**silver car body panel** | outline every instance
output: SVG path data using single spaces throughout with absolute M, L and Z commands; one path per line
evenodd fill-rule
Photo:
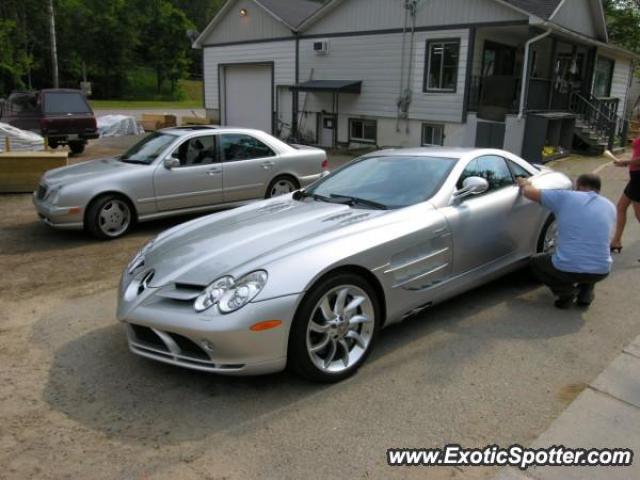
M 295 177 L 303 188 L 322 176 L 322 162 L 327 158 L 324 150 L 313 148 L 294 148 L 263 132 L 249 129 L 223 127 L 193 130 L 177 128 L 162 131 L 175 136 L 175 140 L 149 165 L 125 163 L 115 158 L 93 160 L 51 170 L 45 173 L 40 182 L 49 192 L 43 199 L 34 194 L 33 198 L 36 209 L 45 222 L 56 228 L 82 229 L 86 208 L 95 197 L 106 193 L 117 193 L 129 199 L 134 206 L 137 220 L 144 221 L 188 213 L 209 211 L 250 201 L 264 198 L 269 184 L 275 177 L 288 176 Z M 271 148 L 276 156 L 261 159 L 181 167 L 170 170 L 164 167 L 163 161 L 185 141 L 198 137 L 225 134 L 245 134 L 253 136 Z
M 497 150 L 406 149 L 385 151 L 384 155 L 424 155 L 454 158 L 458 160 L 446 181 L 430 200 L 398 210 L 371 210 L 306 199 L 298 202 L 289 195 L 259 202 L 187 222 L 159 235 L 146 255 L 141 273 L 123 274 L 117 317 L 128 324 L 139 325 L 185 336 L 196 342 L 210 342 L 214 347 L 209 359 L 216 365 L 231 360 L 244 367 L 231 371 L 222 369 L 222 373 L 237 374 L 265 373 L 265 364 L 278 365 L 273 371 L 284 367 L 289 331 L 296 310 L 306 291 L 323 276 L 340 268 L 356 269 L 378 285 L 385 311 L 385 325 L 396 323 L 428 307 L 521 266 L 536 251 L 538 239 L 550 214 L 537 204 L 523 198 L 515 185 L 461 201 L 454 198 L 457 179 L 471 160 L 483 155 L 499 155 L 516 163 L 531 173 L 534 184 L 542 188 L 571 188 L 571 182 L 565 175 L 546 169 L 539 170 L 509 153 Z M 237 278 L 256 270 L 267 270 L 269 277 L 266 286 L 249 305 L 229 315 L 224 315 L 214 308 L 198 314 L 193 310 L 193 300 L 208 284 L 227 274 Z M 282 328 L 258 333 L 247 330 L 252 323 L 272 319 L 282 320 Z M 137 285 L 136 276 L 152 270 L 154 275 L 141 295 L 125 294 Z M 194 368 L 174 357 L 171 362 Z M 167 359 L 147 354 L 160 362 Z

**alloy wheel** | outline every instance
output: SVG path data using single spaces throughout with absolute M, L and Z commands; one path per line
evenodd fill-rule
M 548 226 L 545 232 L 543 243 L 543 250 L 542 248 L 543 253 L 555 253 L 557 234 L 557 223 L 554 219 Z
M 275 197 L 288 194 L 296 190 L 297 188 L 291 180 L 287 179 L 280 179 L 272 185 L 270 193 L 270 197 Z
M 131 219 L 131 214 L 129 206 L 124 201 L 117 199 L 112 199 L 105 204 L 100 211 L 98 218 L 99 229 L 106 235 L 110 237 L 117 237 L 123 234 L 128 229 Z
M 316 305 L 307 326 L 306 343 L 307 351 L 311 360 L 316 367 L 323 372 L 332 374 L 344 372 L 358 362 L 366 353 L 373 337 L 375 325 L 375 312 L 371 298 L 360 288 L 353 285 L 344 285 L 332 289 L 325 294 Z

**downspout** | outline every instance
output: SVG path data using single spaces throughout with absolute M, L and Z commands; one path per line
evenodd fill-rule
M 400 130 L 400 121 L 402 113 L 402 105 L 404 90 L 405 59 L 406 41 L 406 33 L 408 22 L 408 10 L 405 5 L 405 16 L 402 37 L 401 60 L 401 70 L 400 89 L 397 104 L 397 113 L 396 130 L 399 134 Z
M 529 61 L 531 45 L 547 37 L 552 33 L 552 29 L 548 29 L 547 31 L 539 35 L 528 40 L 525 45 L 525 53 L 523 66 L 520 103 L 519 108 L 518 121 L 523 119 L 525 107 L 528 88 L 527 89 L 529 78 Z

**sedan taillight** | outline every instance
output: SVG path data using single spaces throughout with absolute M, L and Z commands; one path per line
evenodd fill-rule
M 328 170 L 329 168 L 329 164 L 328 159 L 325 158 L 322 162 L 321 167 L 324 170 Z

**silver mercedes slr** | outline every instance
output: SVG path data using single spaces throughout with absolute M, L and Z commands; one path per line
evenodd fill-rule
M 111 239 L 124 235 L 135 223 L 176 215 L 206 211 L 290 193 L 317 180 L 328 168 L 327 156 L 323 150 L 304 146 L 291 146 L 261 131 L 247 129 L 199 126 L 166 129 L 150 134 L 119 157 L 85 162 L 48 171 L 42 178 L 38 189 L 32 197 L 41 220 L 55 228 L 68 229 L 85 229 L 98 238 Z
M 380 151 L 358 158 L 308 187 L 288 195 L 201 218 L 170 229 L 151 241 L 131 261 L 121 279 L 117 316 L 125 324 L 131 352 L 150 359 L 198 370 L 234 375 L 262 374 L 282 370 L 287 366 L 313 381 L 334 382 L 354 374 L 370 353 L 381 328 L 411 317 L 434 305 L 526 264 L 531 255 L 554 248 L 555 223 L 549 211 L 523 197 L 516 184 L 516 177 L 529 177 L 539 188 L 568 189 L 573 185 L 568 177 L 500 150 L 425 148 Z

